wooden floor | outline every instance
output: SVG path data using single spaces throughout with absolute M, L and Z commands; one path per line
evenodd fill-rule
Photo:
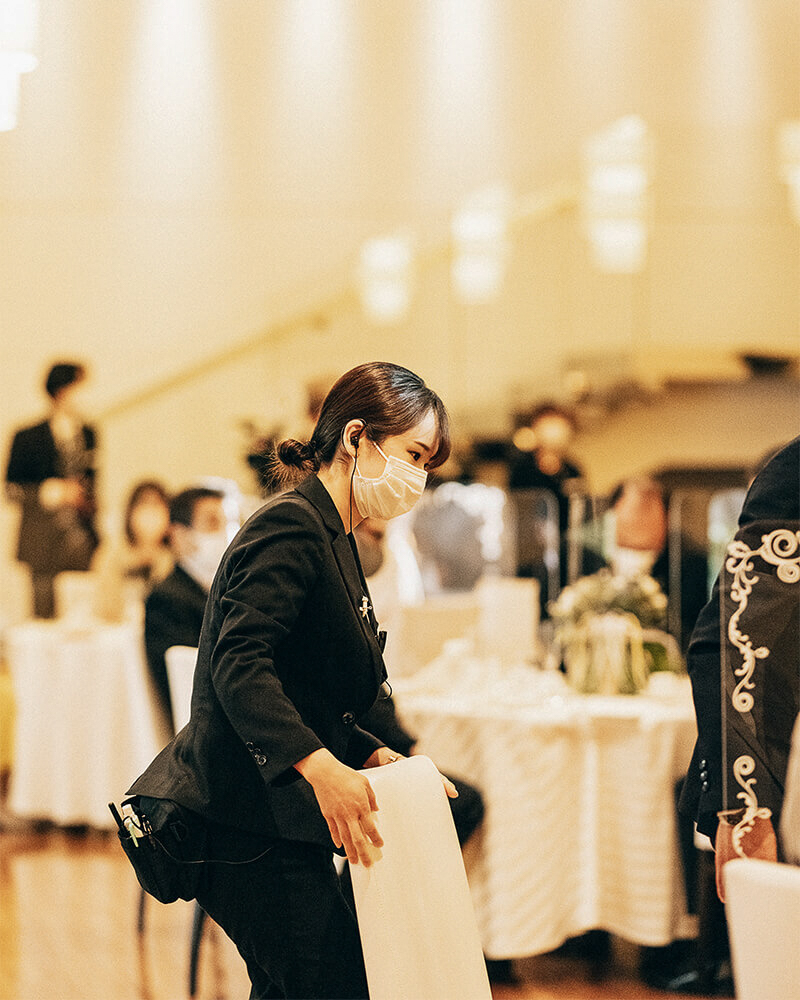
M 131 870 L 114 837 L 93 833 L 78 835 L 62 831 L 34 832 L 0 832 L 0 1000 L 180 1000 L 188 995 L 188 954 L 193 905 L 181 902 L 165 907 L 148 898 L 145 932 L 140 938 L 135 929 L 139 890 Z M 636 948 L 614 941 L 612 966 L 602 981 L 595 981 L 585 960 L 555 956 L 529 958 L 514 964 L 520 985 L 494 985 L 494 1000 L 653 1000 L 680 996 L 650 989 L 640 983 L 636 971 Z M 197 998 L 246 998 L 250 988 L 243 965 L 232 943 L 213 924 L 203 937 Z M 439 1000 L 435 998 L 408 998 L 412 1000 Z

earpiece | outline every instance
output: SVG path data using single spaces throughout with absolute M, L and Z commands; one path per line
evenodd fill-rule
M 360 438 L 366 427 L 366 423 L 362 420 L 357 421 L 362 425 L 358 430 L 351 434 L 349 441 L 352 446 L 357 450 L 359 446 Z M 343 432 L 342 437 L 343 443 L 347 443 Z

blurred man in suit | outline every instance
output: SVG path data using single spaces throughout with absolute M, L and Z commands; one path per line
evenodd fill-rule
M 58 572 L 87 570 L 98 542 L 94 521 L 96 507 L 94 496 L 96 433 L 81 417 L 80 393 L 87 374 L 84 365 L 61 361 L 50 368 L 44 386 L 50 401 L 50 411 L 45 420 L 17 431 L 12 442 L 6 473 L 7 495 L 22 507 L 16 558 L 30 567 L 33 593 L 33 612 L 39 618 L 51 618 L 55 616 L 54 579 Z
M 162 708 L 171 725 L 173 723 L 165 658 L 166 649 L 173 645 L 198 646 L 207 596 L 217 567 L 228 543 L 227 520 L 221 491 L 198 487 L 184 490 L 175 496 L 170 503 L 170 542 L 176 564 L 172 572 L 149 593 L 145 606 L 145 644 L 148 664 Z

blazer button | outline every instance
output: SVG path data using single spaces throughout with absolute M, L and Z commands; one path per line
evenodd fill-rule
M 261 748 L 254 745 L 253 741 L 247 741 L 246 747 L 255 761 L 260 767 L 266 764 L 268 759 Z
M 703 770 L 707 768 L 707 761 L 703 758 L 700 762 L 700 769 Z
M 707 781 L 703 781 L 701 786 L 703 793 L 707 793 L 709 789 L 709 785 Z
M 355 717 L 353 713 L 347 710 L 342 716 L 342 721 L 344 725 L 349 726 L 354 725 L 355 721 Z

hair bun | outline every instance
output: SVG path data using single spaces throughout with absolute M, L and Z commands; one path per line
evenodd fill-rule
M 314 446 L 309 442 L 304 443 L 292 438 L 279 442 L 275 450 L 276 458 L 285 471 L 291 475 L 291 470 L 297 470 L 297 472 L 313 472 L 319 470 L 319 462 Z
M 281 441 L 277 446 L 277 455 L 279 459 L 283 464 L 296 467 L 304 465 L 310 457 L 308 445 L 292 438 Z

